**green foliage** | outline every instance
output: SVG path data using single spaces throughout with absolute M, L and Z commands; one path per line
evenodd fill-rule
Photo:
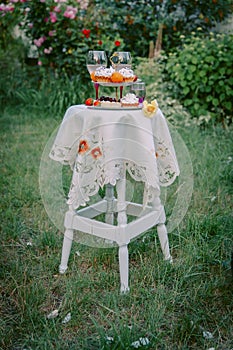
M 83 84 L 83 75 L 78 73 L 70 78 L 67 73 L 63 72 L 62 76 L 58 78 L 54 73 L 54 69 L 43 69 L 37 65 L 30 66 L 24 62 L 25 52 L 25 47 L 23 43 L 20 39 L 15 39 L 10 42 L 6 50 L 0 49 L 0 105 L 3 110 L 5 107 L 12 108 L 17 105 L 18 109 L 28 110 L 42 113 L 46 115 L 50 113 L 51 115 L 62 114 L 69 105 L 84 103 L 86 97 L 94 93 L 94 90 L 89 78 L 89 76 Z
M 31 86 L 25 89 L 24 85 L 21 89 L 20 87 L 15 91 L 14 96 L 18 103 L 19 108 L 26 110 L 28 109 L 32 109 L 36 111 L 40 111 L 46 114 L 51 113 L 54 115 L 62 115 L 67 108 L 67 106 L 84 103 L 86 97 L 93 93 L 93 87 L 91 83 L 89 84 L 82 85 L 81 80 L 79 76 L 71 78 L 67 75 L 64 74 L 61 78 L 57 79 L 52 75 L 50 78 L 47 74 L 42 74 L 39 86 L 36 88 Z
M 12 38 L 5 49 L 0 46 L 0 106 L 5 106 L 3 105 L 9 104 L 13 105 L 19 102 L 16 96 L 18 89 L 22 89 L 26 90 L 32 86 L 37 90 L 39 84 L 40 78 L 40 73 L 37 68 L 28 66 L 25 65 L 24 61 L 26 49 L 23 41 L 19 38 Z
M 104 50 L 112 50 L 121 47 L 123 50 L 123 42 L 116 31 L 107 35 L 102 32 L 97 22 L 93 16 L 95 12 L 93 4 L 88 1 L 80 1 L 70 0 L 66 2 L 56 2 L 52 0 L 44 1 L 29 1 L 17 2 L 12 5 L 12 11 L 2 10 L 6 24 L 10 21 L 11 17 L 15 19 L 14 23 L 18 21 L 20 28 L 29 41 L 33 48 L 33 54 L 37 58 L 38 64 L 42 69 L 52 69 L 56 75 L 62 76 L 67 73 L 70 76 L 77 74 L 82 81 L 86 80 L 88 76 L 88 72 L 85 68 L 87 51 L 93 49 L 102 49 L 102 45 L 105 45 Z M 104 35 L 100 39 L 100 32 Z
M 199 0 L 146 0 L 136 1 L 114 0 L 92 0 L 78 1 L 74 0 L 60 1 L 50 0 L 36 1 L 21 0 L 23 1 L 8 1 L 0 6 L 1 20 L 1 26 L 0 43 L 5 49 L 14 28 L 17 23 L 32 45 L 36 46 L 35 54 L 39 65 L 45 68 L 52 68 L 60 77 L 64 72 L 71 76 L 78 73 L 84 82 L 87 74 L 84 68 L 85 64 L 85 57 L 88 50 L 93 49 L 105 50 L 108 54 L 117 49 L 131 51 L 134 56 L 147 57 L 151 40 L 155 43 L 158 33 L 159 26 L 163 25 L 163 48 L 168 51 L 172 47 L 177 46 L 180 42 L 180 34 L 184 33 L 188 34 L 193 30 L 201 26 L 205 32 L 210 27 L 226 18 L 231 11 L 231 0 L 212 0 L 208 2 Z
M 176 94 L 180 100 L 193 116 L 198 118 L 203 115 L 208 115 L 217 121 L 232 120 L 233 116 L 233 106 L 232 102 L 233 96 L 233 35 L 217 34 L 210 33 L 210 36 L 206 37 L 193 35 L 192 37 L 184 41 L 183 48 L 169 55 L 166 68 L 170 79 L 173 80 L 177 87 Z
M 14 38 L 14 34 L 15 26 L 19 24 L 19 23 L 22 19 L 24 17 L 22 13 L 21 6 L 22 4 L 19 6 L 10 1 L 5 1 L 0 3 L 0 16 L 1 20 L 0 21 L 0 48 L 7 49 L 9 44 Z
M 164 33 L 163 40 L 163 47 L 166 51 L 180 42 L 179 36 L 183 33 L 187 34 L 201 26 L 205 31 L 224 19 L 231 12 L 231 0 L 212 0 L 208 1 L 184 0 L 153 0 L 131 1 L 120 0 L 116 1 L 102 0 L 95 0 L 99 22 L 102 15 L 106 19 L 103 25 L 108 32 L 117 31 L 123 39 L 128 50 L 134 52 L 135 56 L 148 57 L 149 42 L 157 39 L 159 24 L 163 24 L 163 29 Z

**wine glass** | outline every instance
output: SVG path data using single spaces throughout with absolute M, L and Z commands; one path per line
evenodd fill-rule
M 124 68 L 128 68 L 131 69 L 132 65 L 132 58 L 130 52 L 117 52 L 118 56 L 120 60 L 120 62 L 118 68 L 120 69 Z
M 86 65 L 88 70 L 90 74 L 94 71 L 99 67 L 102 66 L 107 67 L 107 57 L 105 51 L 88 51 L 87 57 L 86 60 Z
M 146 94 L 146 87 L 144 82 L 142 81 L 136 81 L 138 82 L 134 82 L 130 87 L 130 93 L 134 93 L 137 97 L 139 99 L 139 103 L 142 104 L 145 98 Z
M 95 71 L 98 67 L 102 66 L 107 67 L 107 57 L 105 51 L 88 51 L 87 57 L 86 60 L 86 65 L 89 72 L 89 74 L 90 74 Z M 94 83 L 94 86 L 96 94 L 96 100 L 98 100 L 99 83 Z

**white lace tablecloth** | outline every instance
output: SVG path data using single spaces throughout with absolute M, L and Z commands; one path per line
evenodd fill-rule
M 134 180 L 145 182 L 144 204 L 152 201 L 155 195 L 159 195 L 160 186 L 167 186 L 173 183 L 175 179 L 179 174 L 179 168 L 168 126 L 165 118 L 160 109 L 151 119 L 146 117 L 141 109 L 133 110 L 105 110 L 94 108 L 89 108 L 83 105 L 74 105 L 67 110 L 59 129 L 50 153 L 50 158 L 63 164 L 69 164 L 73 170 L 73 176 L 69 194 L 68 204 L 75 209 L 86 204 L 92 196 L 96 194 L 101 187 L 108 183 L 115 185 L 117 180 L 123 177 L 126 170 Z

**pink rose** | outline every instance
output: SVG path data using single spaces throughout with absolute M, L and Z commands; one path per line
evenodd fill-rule
M 67 6 L 66 11 L 64 13 L 64 17 L 72 19 L 74 19 L 78 10 L 77 9 L 77 8 L 71 6 Z
M 46 37 L 42 36 L 44 37 L 40 37 L 39 39 L 34 39 L 34 44 L 38 47 L 39 47 L 43 44 L 46 39 Z
M 50 12 L 50 19 L 51 23 L 55 23 L 57 20 L 57 18 L 56 13 L 52 12 Z
M 48 32 L 48 34 L 51 38 L 52 37 L 56 34 L 56 30 L 52 30 Z

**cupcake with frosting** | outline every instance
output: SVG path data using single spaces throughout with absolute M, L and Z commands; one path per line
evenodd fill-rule
M 135 77 L 135 75 L 132 69 L 126 67 L 121 69 L 120 68 L 119 73 L 123 74 L 122 75 L 125 83 L 126 82 L 133 82 Z
M 122 98 L 121 99 L 121 106 L 124 107 L 138 107 L 139 105 L 139 100 L 136 96 L 136 95 L 132 93 L 128 93 Z
M 111 78 L 112 74 L 116 71 L 111 67 L 109 68 L 105 68 L 103 74 L 105 82 L 111 82 Z
M 101 66 L 102 67 L 98 67 L 95 71 L 95 81 L 100 82 L 106 83 L 111 81 L 111 77 L 114 71 L 114 69 L 112 67 L 108 68 Z

